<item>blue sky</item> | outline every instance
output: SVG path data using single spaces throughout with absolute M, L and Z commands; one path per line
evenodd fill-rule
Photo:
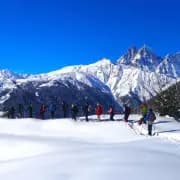
M 146 44 L 153 48 L 156 53 L 163 56 L 169 53 L 173 53 L 180 50 L 180 2 L 177 0 L 91 0 L 0 0 L 0 69 L 9 69 L 21 73 L 39 73 L 46 72 L 58 69 L 64 66 L 78 64 L 87 64 L 92 63 L 101 58 L 106 57 L 115 60 L 121 55 L 130 47 L 134 45 L 138 47 Z

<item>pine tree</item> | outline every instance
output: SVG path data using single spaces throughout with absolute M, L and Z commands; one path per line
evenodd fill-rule
M 163 91 L 160 91 L 151 101 L 151 103 L 154 109 L 161 115 L 169 115 L 178 119 L 180 118 L 180 82 L 175 82 L 177 83 L 167 89 Z

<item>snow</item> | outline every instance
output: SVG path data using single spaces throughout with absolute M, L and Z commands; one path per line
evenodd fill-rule
M 5 95 L 0 97 L 0 104 L 1 104 L 8 100 L 10 96 L 10 94 L 9 93 Z
M 158 121 L 157 119 L 155 123 L 154 122 L 153 129 L 154 133 L 157 133 L 158 137 L 161 138 L 165 138 L 171 141 L 175 142 L 180 143 L 180 123 L 176 121 L 172 118 L 167 116 L 168 117 L 158 117 Z M 140 132 L 146 135 L 148 134 L 146 125 L 139 126 L 138 123 L 137 123 L 133 125 L 135 126 L 135 128 Z M 133 121 L 137 122 L 140 119 L 138 115 L 133 115 L 132 117 Z
M 166 76 L 174 77 L 178 78 L 180 75 L 180 54 L 178 51 L 178 53 L 171 55 L 169 55 L 165 56 L 164 60 L 158 65 L 157 70 L 158 73 L 162 73 L 168 75 Z
M 159 132 L 159 136 L 152 137 L 136 134 L 127 124 L 119 120 L 123 117 L 119 114 L 114 117 L 120 121 L 108 121 L 108 116 L 103 114 L 103 121 L 99 122 L 95 120 L 97 116 L 90 116 L 91 122 L 79 121 L 75 122 L 70 119 L 40 120 L 34 119 L 0 119 L 0 161 L 1 165 L 0 172 L 0 178 L 7 180 L 55 180 L 101 180 L 99 179 L 107 180 L 111 179 L 113 180 L 120 179 L 129 180 L 133 179 L 144 180 L 144 179 L 151 180 L 161 179 L 166 180 L 178 180 L 180 175 L 179 169 L 180 163 L 180 124 L 176 122 L 171 118 L 167 117 L 158 117 L 155 126 L 155 131 Z M 138 115 L 131 115 L 130 120 L 136 121 L 141 117 Z M 172 141 L 172 136 L 176 141 Z

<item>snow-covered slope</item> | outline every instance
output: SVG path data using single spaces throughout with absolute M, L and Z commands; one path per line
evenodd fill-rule
M 121 75 L 117 76 L 113 76 L 109 79 L 108 84 L 111 88 L 112 92 L 115 96 L 117 98 L 118 98 L 129 95 L 132 93 L 136 94 L 139 98 L 141 100 L 145 99 L 149 99 L 155 95 L 159 92 L 160 88 L 165 88 L 168 84 L 175 83 L 175 80 L 164 75 L 155 73 L 150 71 L 143 71 L 140 69 L 135 67 L 123 66 L 122 64 L 121 71 Z
M 22 79 L 25 77 L 22 75 L 20 75 L 12 72 L 8 70 L 1 70 L 0 73 L 0 104 L 2 104 L 9 99 L 10 95 L 10 91 L 11 93 L 13 89 L 16 88 L 15 80 L 16 81 L 18 79 Z
M 167 55 L 164 59 L 159 65 L 157 69 L 157 72 L 160 73 L 173 77 L 180 77 L 180 52 L 178 53 L 177 53 L 173 55 Z
M 39 83 L 41 83 L 40 87 L 50 87 L 56 84 L 57 81 L 60 82 L 65 85 L 70 82 L 74 85 L 78 87 L 79 89 L 83 88 L 80 83 L 87 85 L 87 86 L 97 88 L 101 90 L 102 92 L 111 93 L 111 92 L 108 86 L 104 84 L 104 83 L 94 76 L 90 74 L 88 74 L 84 72 L 73 70 L 70 71 L 70 70 L 65 72 L 63 68 L 62 70 L 52 72 L 45 74 L 38 75 L 32 76 L 27 77 L 29 78 L 23 79 L 17 79 L 16 82 L 19 85 L 26 84 L 24 83 L 30 82 L 34 84 Z M 67 69 L 69 68 L 71 69 L 71 67 L 67 67 Z
M 1 165 L 0 174 L 0 178 L 4 180 L 70 180 L 117 180 L 121 179 L 128 180 L 132 180 L 136 179 L 141 180 L 154 180 L 158 179 L 167 180 L 178 180 L 180 175 L 179 169 L 180 163 L 180 152 L 179 131 L 180 127 L 173 119 L 164 117 L 161 119 L 158 118 L 154 129 L 159 132 L 159 136 L 147 137 L 143 135 L 136 134 L 133 130 L 122 121 L 108 122 L 74 122 L 69 119 L 60 119 L 44 121 L 33 119 L 10 120 L 6 119 L 0 119 L 0 161 Z M 132 115 L 129 119 L 136 120 L 141 117 Z M 106 115 L 103 115 L 104 120 L 108 118 Z M 90 118 L 95 120 L 95 115 Z M 118 120 L 123 116 L 117 116 Z
M 114 65 L 109 59 L 103 59 L 93 64 L 88 65 L 70 66 L 60 69 L 60 70 L 48 73 L 48 76 L 62 76 L 62 74 L 76 73 L 78 72 L 85 73 L 85 74 L 93 76 L 97 78 L 104 83 L 106 83 L 109 79 L 111 72 L 112 69 Z
M 14 82 L 16 79 L 22 78 L 24 77 L 18 74 L 16 74 L 8 70 L 1 70 L 0 73 L 0 92 L 5 89 L 10 89 L 14 87 L 15 87 Z

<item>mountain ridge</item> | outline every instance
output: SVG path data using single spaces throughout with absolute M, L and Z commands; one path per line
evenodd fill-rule
M 156 95 L 160 90 L 167 87 L 176 82 L 176 81 L 180 76 L 180 53 L 178 52 L 175 54 L 166 56 L 162 58 L 155 54 L 152 49 L 147 46 L 144 46 L 139 49 L 135 47 L 131 48 L 114 63 L 110 59 L 104 58 L 92 64 L 87 65 L 83 65 L 67 66 L 55 71 L 50 72 L 48 73 L 32 75 L 19 75 L 15 73 L 5 70 L 0 70 L 0 91 L 3 97 L 11 97 L 11 95 L 7 95 L 5 92 L 9 90 L 14 91 L 14 89 L 22 88 L 27 85 L 34 89 L 32 93 L 35 93 L 36 89 L 50 89 L 55 86 L 59 88 L 62 86 L 68 88 L 72 86 L 78 91 L 83 91 L 84 87 L 93 88 L 96 92 L 108 95 L 111 102 L 108 102 L 108 104 L 115 103 L 112 99 L 116 100 L 119 104 L 126 103 L 134 104 L 135 107 L 139 101 L 143 101 L 145 99 L 149 99 Z M 4 103 L 5 101 L 0 98 L 0 102 Z M 9 98 L 2 98 L 7 101 Z M 57 91 L 55 96 L 58 96 Z M 70 89 L 69 92 L 73 93 Z M 101 102 L 104 103 L 105 99 Z M 50 97 L 50 91 L 49 94 Z

